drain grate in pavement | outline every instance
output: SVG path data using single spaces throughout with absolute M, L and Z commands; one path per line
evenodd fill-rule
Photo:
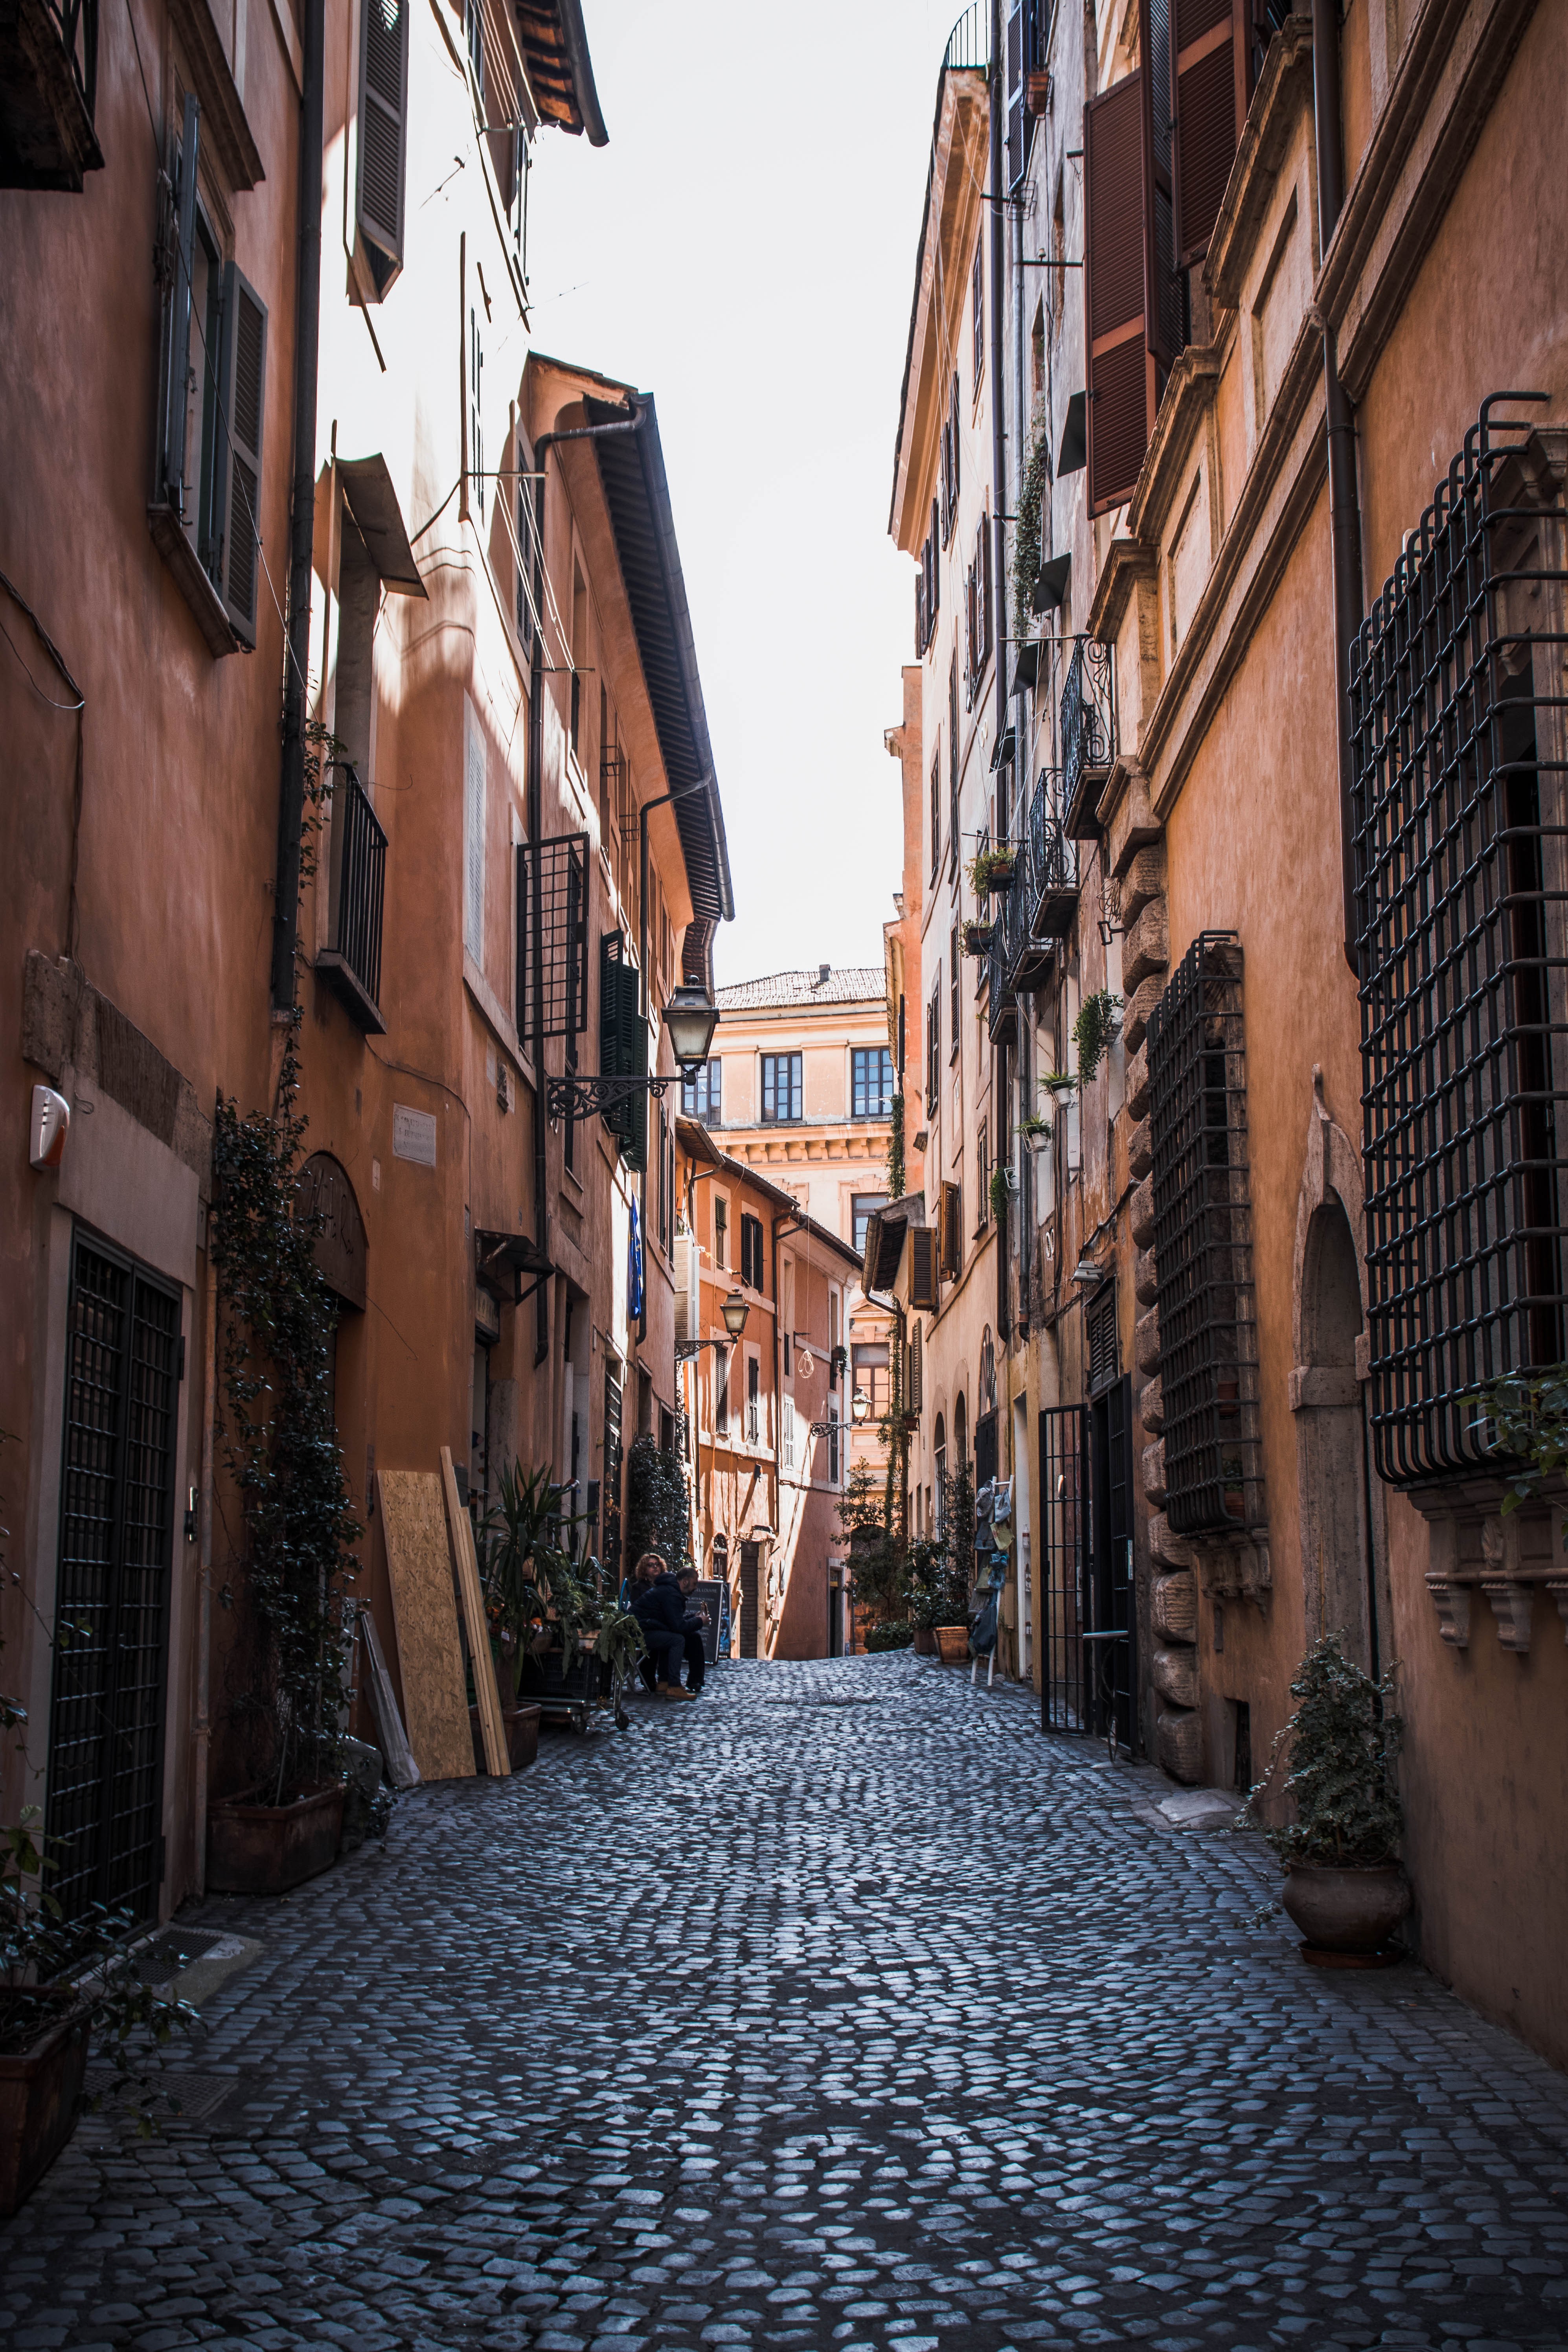
M 211 2074 L 171 2069 L 153 2070 L 149 2078 L 158 2119 L 213 2128 L 222 2118 L 222 2113 L 231 2100 L 237 2101 L 252 2090 L 251 2078 L 232 2074 Z M 84 2086 L 89 2097 L 110 2093 L 116 2078 L 112 2068 L 89 2067 Z M 113 2114 L 116 2103 L 107 2099 L 100 2115 Z M 167 2101 L 178 2102 L 178 2115 L 172 2115 Z

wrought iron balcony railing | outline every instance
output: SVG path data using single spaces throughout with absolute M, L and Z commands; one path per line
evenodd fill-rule
M 1092 639 L 1081 636 L 1076 642 L 1060 705 L 1060 744 L 1062 765 L 1062 803 L 1067 830 L 1078 839 L 1096 831 L 1093 800 L 1118 751 L 1113 649 Z
M 104 159 L 94 130 L 100 0 L 14 0 L 14 5 L 0 11 L 0 186 L 80 193 L 86 172 L 102 168 Z
M 333 857 L 335 889 L 332 944 L 316 961 L 359 1027 L 368 1034 L 384 1034 L 386 1024 L 379 1008 L 385 864 L 387 840 L 353 765 L 339 769 L 332 801 Z
M 990 60 L 990 32 L 989 11 L 983 0 L 971 0 L 952 27 L 944 54 L 943 69 L 988 68 Z

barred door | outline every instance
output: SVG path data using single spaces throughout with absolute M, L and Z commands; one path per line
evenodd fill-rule
M 1042 1677 L 1042 1730 L 1079 1731 L 1086 1727 L 1083 1716 L 1083 1634 L 1089 1497 L 1087 1408 L 1076 1405 L 1042 1410 L 1038 1422 L 1041 1488 L 1040 1631 Z
M 1086 1727 L 1099 1736 L 1108 1735 L 1114 1718 L 1118 1740 L 1133 1753 L 1135 1713 L 1135 1625 L 1132 1546 L 1132 1444 L 1131 1379 L 1124 1373 L 1089 1406 L 1089 1514 L 1087 1573 L 1085 1643 L 1099 1654 L 1086 1667 Z
M 139 1920 L 154 1915 L 163 1870 L 160 1822 L 180 1343 L 178 1294 L 99 1242 L 79 1233 L 73 1243 L 68 1329 L 68 1362 L 47 1810 L 50 1892 L 68 1918 L 99 1903 L 128 1907 Z

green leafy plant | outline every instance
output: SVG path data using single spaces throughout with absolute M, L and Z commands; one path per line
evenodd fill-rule
M 1396 1858 L 1403 1832 L 1402 1808 L 1391 1777 L 1403 1735 L 1403 1721 L 1393 1706 L 1396 1666 L 1375 1682 L 1346 1657 L 1337 1637 L 1325 1634 L 1307 1652 L 1289 1687 L 1298 1706 L 1275 1738 L 1266 1772 L 1250 1791 L 1238 1822 L 1259 1829 L 1285 1863 L 1344 1866 L 1385 1864 Z M 1288 1758 L 1290 1769 L 1283 1786 L 1296 1811 L 1296 1821 L 1277 1827 L 1263 1822 L 1259 1809 L 1279 1768 Z
M 905 1649 L 910 1646 L 913 1638 L 911 1626 L 904 1621 L 891 1620 L 870 1628 L 866 1637 L 865 1647 L 868 1653 L 885 1653 Z
M 1070 1095 L 1078 1090 L 1079 1079 L 1070 1073 L 1053 1070 L 1042 1076 L 1038 1082 L 1041 1090 L 1051 1095 L 1054 1098 L 1062 1095 Z
M 990 954 L 994 926 L 989 922 L 969 919 L 963 923 L 962 932 L 963 951 L 973 958 Z
M 980 898 L 995 890 L 1005 888 L 1011 882 L 1016 869 L 1016 853 L 1011 845 L 998 845 L 979 851 L 968 864 L 967 872 L 976 897 Z
M 626 1557 L 632 1563 L 648 1550 L 662 1555 L 674 1571 L 691 1559 L 689 1493 L 685 1465 L 677 1451 L 660 1449 L 651 1435 L 644 1434 L 634 1440 L 627 1455 Z
M 71 1921 L 42 1885 L 42 1873 L 51 1866 L 35 1835 L 37 1809 L 28 1808 L 16 1825 L 0 1830 L 0 2056 L 23 2055 L 67 2016 L 79 2016 L 89 2024 L 99 2057 L 111 2069 L 108 2088 L 83 2102 L 92 2108 L 106 2095 L 133 2111 L 143 2137 L 155 2129 L 161 2096 L 153 2080 L 154 2051 L 200 2022 L 193 2008 L 161 1999 L 143 1979 L 127 1941 L 134 1925 L 130 1912 L 96 1906 Z
M 1033 597 L 1042 546 L 1042 508 L 1049 478 L 1048 419 L 1043 405 L 1035 421 L 1030 450 L 1019 494 L 1013 561 L 1014 632 L 1020 643 L 1030 638 L 1034 628 Z
M 990 1205 L 994 1216 L 999 1220 L 1005 1216 L 1012 1196 L 1012 1192 L 1006 1167 L 999 1163 L 993 1169 L 988 1190 Z
M 1102 1058 L 1120 1034 L 1123 998 L 1108 989 L 1102 989 L 1083 999 L 1072 1032 L 1077 1051 L 1079 1085 L 1085 1087 L 1092 1080 Z
M 974 1486 L 971 1465 L 967 1462 L 944 1475 L 942 1544 L 945 1564 L 944 1614 L 937 1622 L 962 1623 L 967 1622 L 974 1566 L 975 1524 Z
M 901 1198 L 905 1191 L 906 1145 L 905 1097 L 900 1090 L 892 1097 L 888 1168 L 889 1198 L 894 1200 Z
M 878 1622 L 885 1621 L 898 1606 L 902 1580 L 901 1548 L 889 1522 L 887 1497 L 869 1464 L 862 1460 L 854 1465 L 837 1508 L 840 1527 L 848 1542 L 851 1596 L 858 1609 L 868 1613 Z
M 910 1545 L 907 1559 L 904 1601 L 910 1622 L 918 1629 L 925 1632 L 949 1621 L 950 1563 L 944 1545 L 931 1538 L 918 1538 Z
M 1027 1139 L 1037 1138 L 1048 1141 L 1053 1136 L 1053 1126 L 1051 1121 L 1039 1113 L 1029 1113 L 1019 1123 L 1019 1131 Z
M 1561 1481 L 1568 1469 L 1568 1365 L 1555 1365 L 1533 1373 L 1505 1376 L 1477 1393 L 1483 1411 L 1475 1425 L 1510 1482 L 1501 1507 L 1506 1515 L 1540 1494 L 1548 1481 Z M 1568 1545 L 1568 1519 L 1564 1522 L 1564 1542 Z

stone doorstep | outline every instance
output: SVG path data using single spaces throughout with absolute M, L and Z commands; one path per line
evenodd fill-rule
M 1163 1773 L 1152 1769 L 1138 1776 L 1148 1785 L 1139 1790 L 1131 1805 L 1131 1812 L 1147 1826 L 1165 1831 L 1209 1831 L 1232 1828 L 1245 1801 L 1237 1793 L 1212 1789 L 1180 1788 L 1170 1782 Z
M 232 1977 L 251 1965 L 266 1948 L 260 1941 L 237 1934 L 194 1927 L 186 1929 L 172 1923 L 134 1949 L 144 1979 L 162 1999 L 182 2001 L 198 2010 L 216 1996 Z

